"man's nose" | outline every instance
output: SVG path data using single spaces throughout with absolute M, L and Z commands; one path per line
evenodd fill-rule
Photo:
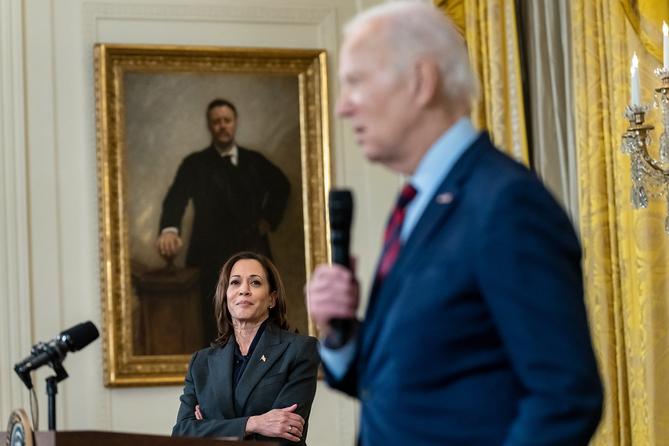
M 341 94 L 337 100 L 336 106 L 335 110 L 337 115 L 341 117 L 350 117 L 352 110 L 352 106 L 351 102 L 345 94 Z

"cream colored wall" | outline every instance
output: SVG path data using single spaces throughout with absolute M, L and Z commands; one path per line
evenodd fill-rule
M 101 325 L 99 278 L 95 129 L 92 46 L 95 42 L 279 47 L 288 48 L 325 48 L 329 55 L 331 106 L 336 92 L 336 60 L 341 24 L 355 12 L 378 1 L 348 0 L 123 0 L 1 0 L 0 5 L 0 201 L 0 335 L 5 341 L 0 344 L 0 423 L 4 423 L 13 407 L 28 407 L 27 393 L 11 370 L 36 341 L 50 339 L 61 330 L 85 319 Z M 58 396 L 58 427 L 64 429 L 92 429 L 169 434 L 178 404 L 179 387 L 107 389 L 103 386 L 101 342 L 96 342 L 82 352 L 68 357 L 66 366 L 72 377 L 61 384 Z M 332 136 L 336 184 L 353 188 L 357 202 L 354 232 L 353 251 L 359 255 L 360 278 L 366 290 L 380 242 L 381 230 L 399 179 L 364 161 L 354 143 L 350 129 L 333 119 Z M 319 383 L 311 419 L 309 442 L 315 445 L 345 445 L 354 443 L 358 404 Z M 42 369 L 35 379 L 40 401 L 42 429 L 46 426 L 46 404 Z
M 22 34 L 22 12 L 19 0 L 0 2 L 0 339 L 4 339 L 0 346 L 0 423 L 5 423 L 12 407 L 27 407 L 28 400 L 20 382 L 13 373 L 11 366 L 29 350 L 31 339 L 31 305 L 29 283 L 29 246 L 26 180 L 26 145 L 24 115 L 24 80 L 22 74 L 23 57 Z

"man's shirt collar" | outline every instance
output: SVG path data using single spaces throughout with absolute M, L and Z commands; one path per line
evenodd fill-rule
M 430 148 L 420 161 L 413 175 L 408 180 L 418 192 L 416 197 L 408 206 L 401 233 L 401 240 L 406 241 L 440 185 L 451 171 L 453 166 L 466 150 L 475 141 L 479 134 L 468 117 L 463 117 L 447 130 L 442 135 Z
M 214 143 L 214 147 L 221 157 L 224 157 L 229 156 L 233 165 L 237 167 L 239 160 L 239 152 L 238 148 L 235 143 L 232 146 L 228 151 L 224 152 L 215 144 Z

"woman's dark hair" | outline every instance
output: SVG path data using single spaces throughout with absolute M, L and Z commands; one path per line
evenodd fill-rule
M 234 266 L 238 261 L 248 259 L 258 261 L 262 266 L 267 277 L 270 293 L 276 292 L 275 305 L 269 309 L 269 321 L 273 323 L 282 329 L 288 330 L 289 326 L 287 320 L 287 311 L 284 286 L 278 271 L 276 267 L 270 259 L 263 255 L 256 253 L 245 251 L 233 255 L 224 265 L 221 270 L 218 281 L 214 298 L 215 315 L 218 329 L 218 335 L 213 344 L 220 346 L 225 345 L 233 334 L 233 329 L 232 320 L 227 307 L 227 289 L 229 284 L 231 272 Z

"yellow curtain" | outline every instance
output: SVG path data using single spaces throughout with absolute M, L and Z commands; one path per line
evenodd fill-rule
M 579 162 L 580 227 L 584 252 L 586 296 L 594 342 L 605 386 L 606 400 L 604 417 L 592 445 L 665 445 L 669 440 L 669 312 L 669 236 L 663 232 L 666 203 L 652 201 L 648 209 L 633 210 L 630 201 L 631 182 L 629 157 L 620 152 L 621 136 L 628 125 L 622 114 L 629 100 L 629 65 L 633 51 L 639 54 L 643 101 L 651 101 L 652 89 L 659 83 L 652 73 L 658 62 L 645 47 L 633 24 L 627 18 L 625 5 L 620 0 L 572 0 L 571 7 L 574 70 L 576 139 Z M 661 122 L 654 112 L 649 118 L 661 129 Z M 654 141 L 660 137 L 656 128 Z
M 434 0 L 434 4 L 452 19 L 463 34 L 467 43 L 470 60 L 480 79 L 481 93 L 480 101 L 473 106 L 472 117 L 475 125 L 488 130 L 494 142 L 504 151 L 523 163 L 528 164 L 528 154 L 520 62 L 516 24 L 515 0 Z
M 620 0 L 628 19 L 642 42 L 646 50 L 658 60 L 662 61 L 661 34 L 662 30 L 661 28 L 663 21 L 669 23 L 669 0 Z

